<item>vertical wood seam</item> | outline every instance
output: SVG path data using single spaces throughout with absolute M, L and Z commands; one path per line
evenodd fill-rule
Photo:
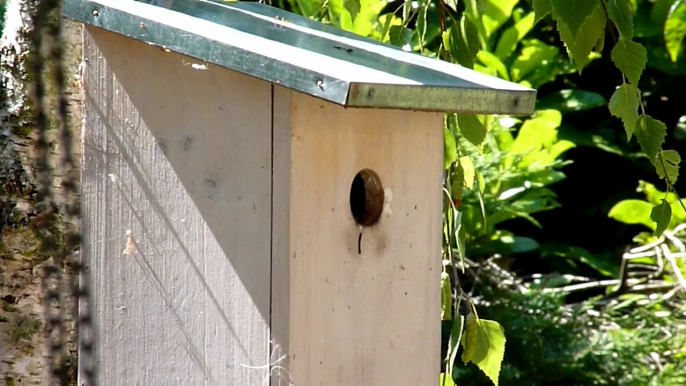
M 270 133 L 271 137 L 270 141 L 271 149 L 270 174 L 270 194 L 271 198 L 270 203 L 270 261 L 269 294 L 269 300 L 268 343 L 268 365 L 267 369 L 269 380 L 269 385 L 273 385 L 273 379 L 271 375 L 271 370 L 272 352 L 276 349 L 272 338 L 273 334 L 273 304 L 274 286 L 273 282 L 274 260 L 274 125 L 274 116 L 275 112 L 274 103 L 274 84 L 270 85 L 271 127 Z

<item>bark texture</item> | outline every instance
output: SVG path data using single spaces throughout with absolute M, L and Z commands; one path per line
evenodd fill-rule
M 34 75 L 29 73 L 27 63 L 29 50 L 27 37 L 31 27 L 27 0 L 8 0 L 4 26 L 0 43 L 0 226 L 2 230 L 0 237 L 0 385 L 46 385 L 45 361 L 47 350 L 45 346 L 43 311 L 42 275 L 41 264 L 51 256 L 41 256 L 38 250 L 35 204 L 36 194 L 36 179 L 34 173 L 33 141 L 35 136 L 33 117 L 29 95 L 29 84 Z M 75 150 L 80 151 L 81 99 L 79 83 L 82 53 L 81 48 L 81 25 L 64 20 L 63 37 L 65 44 L 65 66 L 69 82 L 70 122 L 74 130 Z M 51 129 L 53 159 L 51 163 L 56 178 L 53 188 L 57 200 L 63 197 L 59 183 L 59 176 L 55 129 Z M 75 328 L 72 320 L 68 320 L 68 346 L 72 367 L 76 364 Z M 57 225 L 60 230 L 75 225 L 59 220 Z M 55 103 L 51 97 L 48 102 L 50 106 L 49 117 L 53 116 Z M 53 85 L 48 81 L 48 94 L 52 95 Z

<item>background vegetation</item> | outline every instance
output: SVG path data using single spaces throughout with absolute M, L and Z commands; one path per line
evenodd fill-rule
M 406 1 L 355 0 L 274 0 L 275 6 L 437 59 L 446 60 L 538 90 L 537 112 L 531 117 L 446 115 L 445 182 L 444 311 L 444 371 L 452 375 L 441 379 L 445 384 L 474 385 L 686 385 L 685 344 L 684 245 L 686 212 L 675 192 L 684 192 L 684 180 L 677 180 L 680 156 L 686 146 L 686 69 L 683 38 L 686 33 L 686 2 L 679 0 L 430 0 Z M 476 313 L 481 319 L 481 335 L 473 332 Z M 504 328 L 506 343 L 499 341 L 498 323 Z M 505 343 L 504 354 L 497 349 Z

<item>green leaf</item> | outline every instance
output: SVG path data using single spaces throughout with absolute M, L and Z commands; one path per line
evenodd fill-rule
M 535 14 L 535 23 L 537 23 L 547 15 L 552 13 L 552 7 L 551 0 L 533 0 L 533 7 Z
M 568 112 L 575 111 L 581 111 L 595 108 L 607 105 L 607 102 L 603 96 L 597 93 L 575 89 L 568 89 L 564 90 L 559 90 L 545 96 L 537 101 L 536 106 L 537 109 L 555 109 Z
M 383 29 L 381 35 L 381 37 L 377 39 L 385 43 L 387 41 L 386 37 L 387 37 L 390 31 L 390 27 L 394 21 L 397 25 L 401 25 L 402 21 L 396 16 L 392 14 L 388 14 L 380 16 L 379 20 L 384 20 L 383 25 Z
M 470 114 L 457 114 L 457 121 L 459 129 L 463 137 L 472 143 L 477 146 L 482 143 L 486 136 L 487 130 L 481 122 L 476 115 Z
M 450 374 L 440 373 L 439 378 L 439 386 L 456 386 L 452 377 Z
M 671 207 L 666 200 L 662 200 L 661 204 L 660 204 L 652 208 L 650 217 L 652 221 L 656 223 L 655 232 L 656 236 L 661 236 L 668 227 L 670 223 L 672 214 Z
M 451 189 L 451 197 L 454 202 L 461 201 L 463 196 L 464 182 L 464 169 L 462 165 L 458 163 L 453 171 Z
M 390 27 L 389 35 L 390 39 L 390 43 L 396 46 L 401 47 L 405 46 L 405 45 L 410 43 L 412 38 L 413 30 L 400 26 L 394 26 L 396 25 Z
M 642 72 L 645 68 L 647 61 L 647 51 L 641 44 L 621 38 L 612 50 L 611 57 L 616 66 L 617 66 L 633 85 L 637 86 Z
M 458 314 L 456 318 L 452 323 L 450 335 L 449 340 L 448 365 L 447 369 L 453 369 L 456 358 L 462 335 L 463 331 L 464 323 L 464 316 Z
M 617 27 L 622 38 L 629 40 L 633 39 L 633 24 L 632 13 L 629 4 L 629 0 L 609 0 L 608 5 L 608 11 L 611 19 Z
M 627 224 L 642 224 L 654 230 L 654 223 L 651 219 L 652 206 L 647 201 L 631 199 L 621 201 L 618 203 L 609 211 L 608 216 L 613 219 Z
M 542 66 L 546 63 L 552 62 L 557 56 L 559 52 L 558 48 L 544 43 L 540 40 L 532 39 L 526 41 L 527 45 L 521 49 L 520 54 L 515 60 L 511 66 L 511 79 L 516 82 L 521 80 L 526 76 Z
M 630 140 L 635 129 L 638 118 L 639 97 L 637 88 L 633 84 L 623 83 L 613 94 L 609 103 L 609 110 L 612 115 L 621 119 L 624 125 L 627 136 L 627 140 Z
M 478 31 L 472 22 L 463 15 L 459 23 L 454 23 L 448 30 L 443 33 L 443 39 L 444 45 L 448 50 L 451 56 L 461 65 L 468 68 L 473 69 L 474 65 L 474 60 L 478 51 Z
M 463 17 L 460 21 L 460 30 L 462 38 L 470 53 L 472 59 L 476 57 L 480 47 L 479 42 L 479 33 L 477 28 L 475 24 L 467 18 Z
M 411 0 L 404 0 L 403 5 L 403 22 L 405 26 L 409 20 L 408 20 L 412 10 L 412 5 L 413 1 Z
M 589 60 L 589 56 L 593 49 L 597 44 L 605 29 L 607 20 L 604 10 L 596 1 L 597 5 L 587 19 L 583 29 L 581 29 L 576 36 L 564 22 L 560 22 L 560 13 L 553 7 L 554 15 L 557 21 L 558 30 L 570 56 L 574 61 L 579 72 L 580 72 Z M 577 3 L 567 0 L 561 0 L 570 3 Z
M 519 21 L 513 26 L 504 31 L 496 46 L 495 55 L 501 60 L 507 59 L 515 50 L 520 40 L 533 28 L 534 22 L 534 13 L 532 12 Z
M 445 272 L 442 272 L 441 277 L 441 297 L 442 305 L 441 316 L 441 320 L 452 320 L 452 295 L 451 282 L 449 274 Z
M 599 0 L 551 0 L 552 7 L 555 12 L 555 16 L 558 21 L 564 23 L 568 28 L 572 38 L 575 39 L 586 22 L 600 5 Z
M 661 179 L 666 179 L 670 185 L 674 185 L 678 177 L 681 158 L 678 152 L 674 150 L 660 150 L 660 156 L 656 158 L 655 164 L 656 170 Z
M 605 42 L 605 30 L 603 30 L 596 44 L 593 49 L 593 51 L 597 53 L 601 53 L 603 51 Z
M 469 189 L 473 189 L 474 182 L 475 176 L 475 167 L 472 160 L 469 156 L 464 156 L 459 158 L 459 163 L 463 170 L 463 181 L 465 186 Z
M 511 17 L 514 6 L 520 1 L 518 0 L 480 0 L 476 3 L 483 3 L 483 7 L 480 11 L 487 39 Z
M 476 28 L 478 32 L 477 36 L 482 48 L 486 47 L 486 40 L 489 36 L 484 28 L 484 24 L 481 17 L 482 9 L 484 2 L 475 0 L 463 0 L 463 2 L 465 9 L 463 13 L 463 17 L 465 17 L 473 23 Z
M 478 60 L 491 70 L 493 71 L 487 74 L 492 75 L 496 74 L 501 78 L 509 81 L 510 79 L 509 74 L 507 68 L 504 64 L 500 59 L 491 53 L 487 51 L 479 51 L 476 56 Z
M 444 128 L 444 169 L 448 169 L 451 164 L 457 160 L 457 145 L 454 133 L 449 130 Z
M 482 195 L 484 193 L 485 189 L 485 185 L 486 185 L 484 176 L 483 175 L 481 172 L 477 172 L 477 180 L 479 191 Z
M 345 9 L 350 13 L 353 23 L 360 12 L 361 8 L 360 0 L 343 0 Z
M 543 148 L 551 148 L 557 137 L 557 129 L 561 123 L 562 117 L 561 113 L 556 110 L 537 110 L 531 119 L 526 120 L 522 125 L 516 138 L 509 151 L 512 156 L 507 158 L 504 165 L 507 169 L 511 164 L 514 156 L 527 154 L 535 152 Z
M 663 143 L 666 135 L 666 125 L 662 122 L 654 119 L 648 115 L 642 114 L 637 121 L 636 127 L 634 132 L 641 147 L 651 161 L 654 162 Z
M 480 368 L 496 386 L 499 384 L 499 375 L 504 354 L 506 339 L 502 327 L 497 322 L 483 319 L 479 320 L 474 313 L 470 313 L 467 317 L 462 344 L 464 348 L 462 359 L 465 363 L 472 362 Z
M 664 29 L 664 36 L 666 47 L 672 62 L 676 62 L 681 52 L 686 31 L 686 2 L 682 1 L 676 1 L 671 8 L 667 17 Z
M 660 27 L 664 26 L 665 21 L 670 10 L 672 6 L 675 2 L 680 0 L 656 0 L 650 12 L 650 20 L 656 24 Z

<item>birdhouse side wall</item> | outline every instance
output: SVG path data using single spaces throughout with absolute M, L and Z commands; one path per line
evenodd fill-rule
M 84 241 L 82 255 L 92 277 L 93 301 L 91 307 L 97 330 L 97 367 L 100 385 L 188 386 L 193 385 L 263 385 L 268 373 L 269 352 L 271 221 L 271 84 L 93 27 L 84 30 L 84 119 L 82 188 Z

